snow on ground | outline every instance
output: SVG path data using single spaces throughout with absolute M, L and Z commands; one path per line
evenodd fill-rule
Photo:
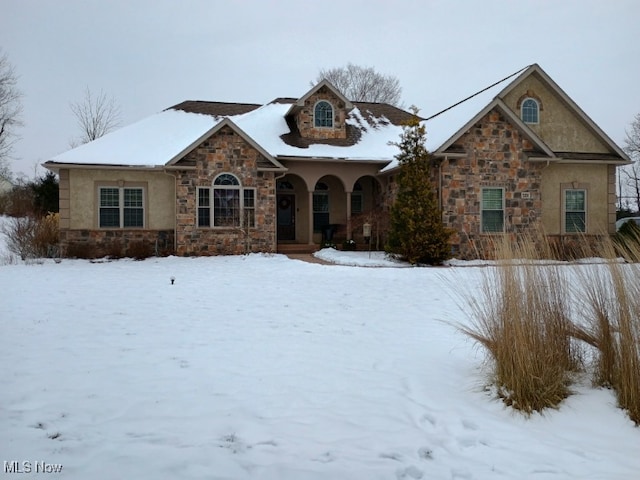
M 11 469 L 60 464 L 63 470 L 46 478 L 81 479 L 494 479 L 635 479 L 640 468 L 640 430 L 618 409 L 612 392 L 583 385 L 557 409 L 526 419 L 506 407 L 484 388 L 483 353 L 446 322 L 468 321 L 454 292 L 476 292 L 485 268 L 372 268 L 311 264 L 274 254 L 229 257 L 128 260 L 98 263 L 80 260 L 0 265 L 0 366 L 0 453 L 6 479 Z M 348 253 L 366 263 L 368 253 Z M 378 265 L 389 265 L 382 256 Z

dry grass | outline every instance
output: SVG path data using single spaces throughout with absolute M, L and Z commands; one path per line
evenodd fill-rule
M 640 425 L 640 284 L 638 280 L 640 276 L 640 243 L 626 240 L 608 241 L 603 243 L 600 256 L 606 259 L 606 268 L 587 268 L 581 271 L 578 280 L 575 295 L 582 300 L 582 323 L 575 325 L 573 336 L 596 348 L 596 357 L 594 371 L 594 382 L 598 385 L 614 387 L 620 408 L 626 409 L 631 419 Z M 616 256 L 623 253 L 625 262 Z
M 482 295 L 478 298 L 466 298 L 475 319 L 471 327 L 458 327 L 466 334 L 487 349 L 492 366 L 492 380 L 506 403 L 527 413 L 558 405 L 569 393 L 571 373 L 582 367 L 581 349 L 589 345 L 595 351 L 593 368 L 594 384 L 614 388 L 619 404 L 636 424 L 640 422 L 640 238 L 627 235 L 613 238 L 604 234 L 597 249 L 585 237 L 572 239 L 572 250 L 579 257 L 597 257 L 605 259 L 604 265 L 583 265 L 570 269 L 564 266 L 539 264 L 538 259 L 557 258 L 557 245 L 539 236 L 516 239 L 505 236 L 490 248 L 497 262 L 497 268 L 488 269 L 483 280 Z M 570 305 L 578 306 L 579 315 L 570 321 Z M 574 270 L 576 277 L 567 277 Z
M 467 298 L 474 317 L 474 324 L 470 327 L 458 327 L 466 334 L 486 348 L 492 361 L 492 379 L 505 403 L 527 413 L 557 406 L 569 393 L 570 372 L 576 370 L 580 363 L 577 350 L 569 335 L 571 328 L 569 318 L 568 285 L 559 266 L 538 266 L 535 261 L 540 255 L 534 239 L 526 238 L 513 242 L 506 236 L 493 247 L 498 261 L 497 269 L 488 269 L 483 280 L 481 299 Z

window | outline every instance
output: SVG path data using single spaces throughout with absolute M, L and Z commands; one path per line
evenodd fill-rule
M 211 227 L 210 218 L 211 207 L 210 198 L 210 188 L 198 188 L 198 226 L 203 227 Z
M 315 105 L 314 112 L 314 127 L 333 127 L 333 107 L 329 102 L 325 101 L 320 101 Z
M 531 98 L 528 98 L 523 101 L 521 109 L 522 119 L 525 123 L 531 124 L 535 124 L 539 123 L 539 106 L 537 101 Z
M 143 193 L 141 188 L 123 188 L 124 199 L 123 218 L 125 228 L 130 227 L 143 227 Z
M 569 190 L 565 190 L 565 233 L 571 233 L 586 232 L 586 190 L 571 189 Z
M 354 190 L 351 195 L 351 214 L 357 214 L 362 213 L 363 209 L 363 200 L 362 187 L 360 183 L 356 182 L 354 186 Z
M 247 225 L 252 227 L 255 226 L 255 190 L 251 189 L 243 189 L 243 203 L 244 207 L 243 212 L 244 225 Z
M 314 231 L 322 231 L 329 223 L 329 203 L 328 186 L 324 183 L 318 182 L 315 187 L 315 191 L 313 195 L 313 227 Z
M 501 188 L 482 188 L 481 215 L 481 233 L 500 233 L 504 231 L 504 190 Z
M 243 225 L 255 226 L 255 190 L 251 188 L 242 188 L 238 179 L 233 174 L 223 173 L 214 180 L 212 187 L 199 187 L 197 192 L 198 202 L 197 219 L 199 227 L 239 227 Z
M 144 228 L 144 192 L 142 187 L 99 187 L 99 228 Z

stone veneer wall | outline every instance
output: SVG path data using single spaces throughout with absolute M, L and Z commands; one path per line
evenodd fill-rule
M 346 138 L 346 114 L 344 102 L 326 87 L 322 87 L 306 99 L 304 105 L 296 114 L 296 122 L 301 135 L 303 138 L 323 139 Z M 333 128 L 328 127 L 320 128 L 314 127 L 314 110 L 316 103 L 321 100 L 326 100 L 333 106 L 334 112 L 334 124 Z
M 174 230 L 135 230 L 131 229 L 93 230 L 84 229 L 78 230 L 61 229 L 59 233 L 61 253 L 63 257 L 97 258 L 108 256 L 118 257 L 129 256 L 140 251 L 142 244 L 152 256 L 156 254 L 163 255 L 174 253 Z
M 533 231 L 538 228 L 542 205 L 541 194 L 541 172 L 543 164 L 523 161 L 522 150 L 532 150 L 532 146 L 498 111 L 491 111 L 458 140 L 454 148 L 467 152 L 467 156 L 463 158 L 448 158 L 441 163 L 441 194 L 444 224 L 456 232 L 451 241 L 454 253 L 461 258 L 476 258 L 479 253 L 488 249 L 496 235 L 481 233 L 481 210 L 482 188 L 500 187 L 504 189 L 505 218 L 505 233 L 519 234 Z
M 455 231 L 450 241 L 453 255 L 462 259 L 471 259 L 491 255 L 492 244 L 499 235 L 481 233 L 481 195 L 483 187 L 502 187 L 505 193 L 505 232 L 510 234 L 533 233 L 538 229 L 542 206 L 541 195 L 541 172 L 544 164 L 522 161 L 522 150 L 532 150 L 532 145 L 496 111 L 492 111 L 466 132 L 451 149 L 457 152 L 468 152 L 464 158 L 446 158 L 433 170 L 434 191 L 440 197 L 444 225 Z M 397 195 L 397 184 L 394 176 L 389 178 L 385 193 L 385 203 L 390 206 Z M 528 192 L 529 198 L 523 198 L 523 192 Z
M 196 255 L 241 254 L 252 252 L 275 252 L 276 248 L 275 172 L 258 171 L 258 163 L 265 160 L 260 153 L 229 127 L 224 127 L 187 155 L 184 159 L 185 164 L 195 164 L 195 168 L 176 172 L 176 210 L 177 214 L 176 237 L 176 254 L 185 256 Z M 247 234 L 238 228 L 224 228 L 220 227 L 202 228 L 197 227 L 197 187 L 209 187 L 219 173 L 232 173 L 238 177 L 243 188 L 256 188 L 255 228 L 251 228 Z

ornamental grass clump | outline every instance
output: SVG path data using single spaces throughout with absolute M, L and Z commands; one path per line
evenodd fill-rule
M 527 413 L 555 407 L 570 394 L 570 373 L 580 366 L 580 356 L 575 343 L 569 335 L 571 328 L 569 316 L 568 287 L 560 266 L 540 264 L 537 260 L 539 251 L 532 238 L 523 238 L 513 243 L 505 236 L 493 246 L 498 265 L 494 268 L 488 268 L 484 275 L 480 298 L 466 298 L 472 310 L 473 322 L 471 326 L 458 326 L 462 331 L 485 348 L 489 354 L 491 369 L 491 381 L 506 404 Z
M 605 266 L 590 266 L 579 270 L 575 296 L 581 299 L 581 322 L 574 326 L 573 336 L 594 347 L 595 352 L 594 365 L 594 384 L 614 388 L 620 407 L 626 410 L 633 421 L 640 426 L 640 282 L 640 244 L 626 241 L 623 245 L 616 241 L 609 240 L 603 242 L 600 256 L 605 259 Z

